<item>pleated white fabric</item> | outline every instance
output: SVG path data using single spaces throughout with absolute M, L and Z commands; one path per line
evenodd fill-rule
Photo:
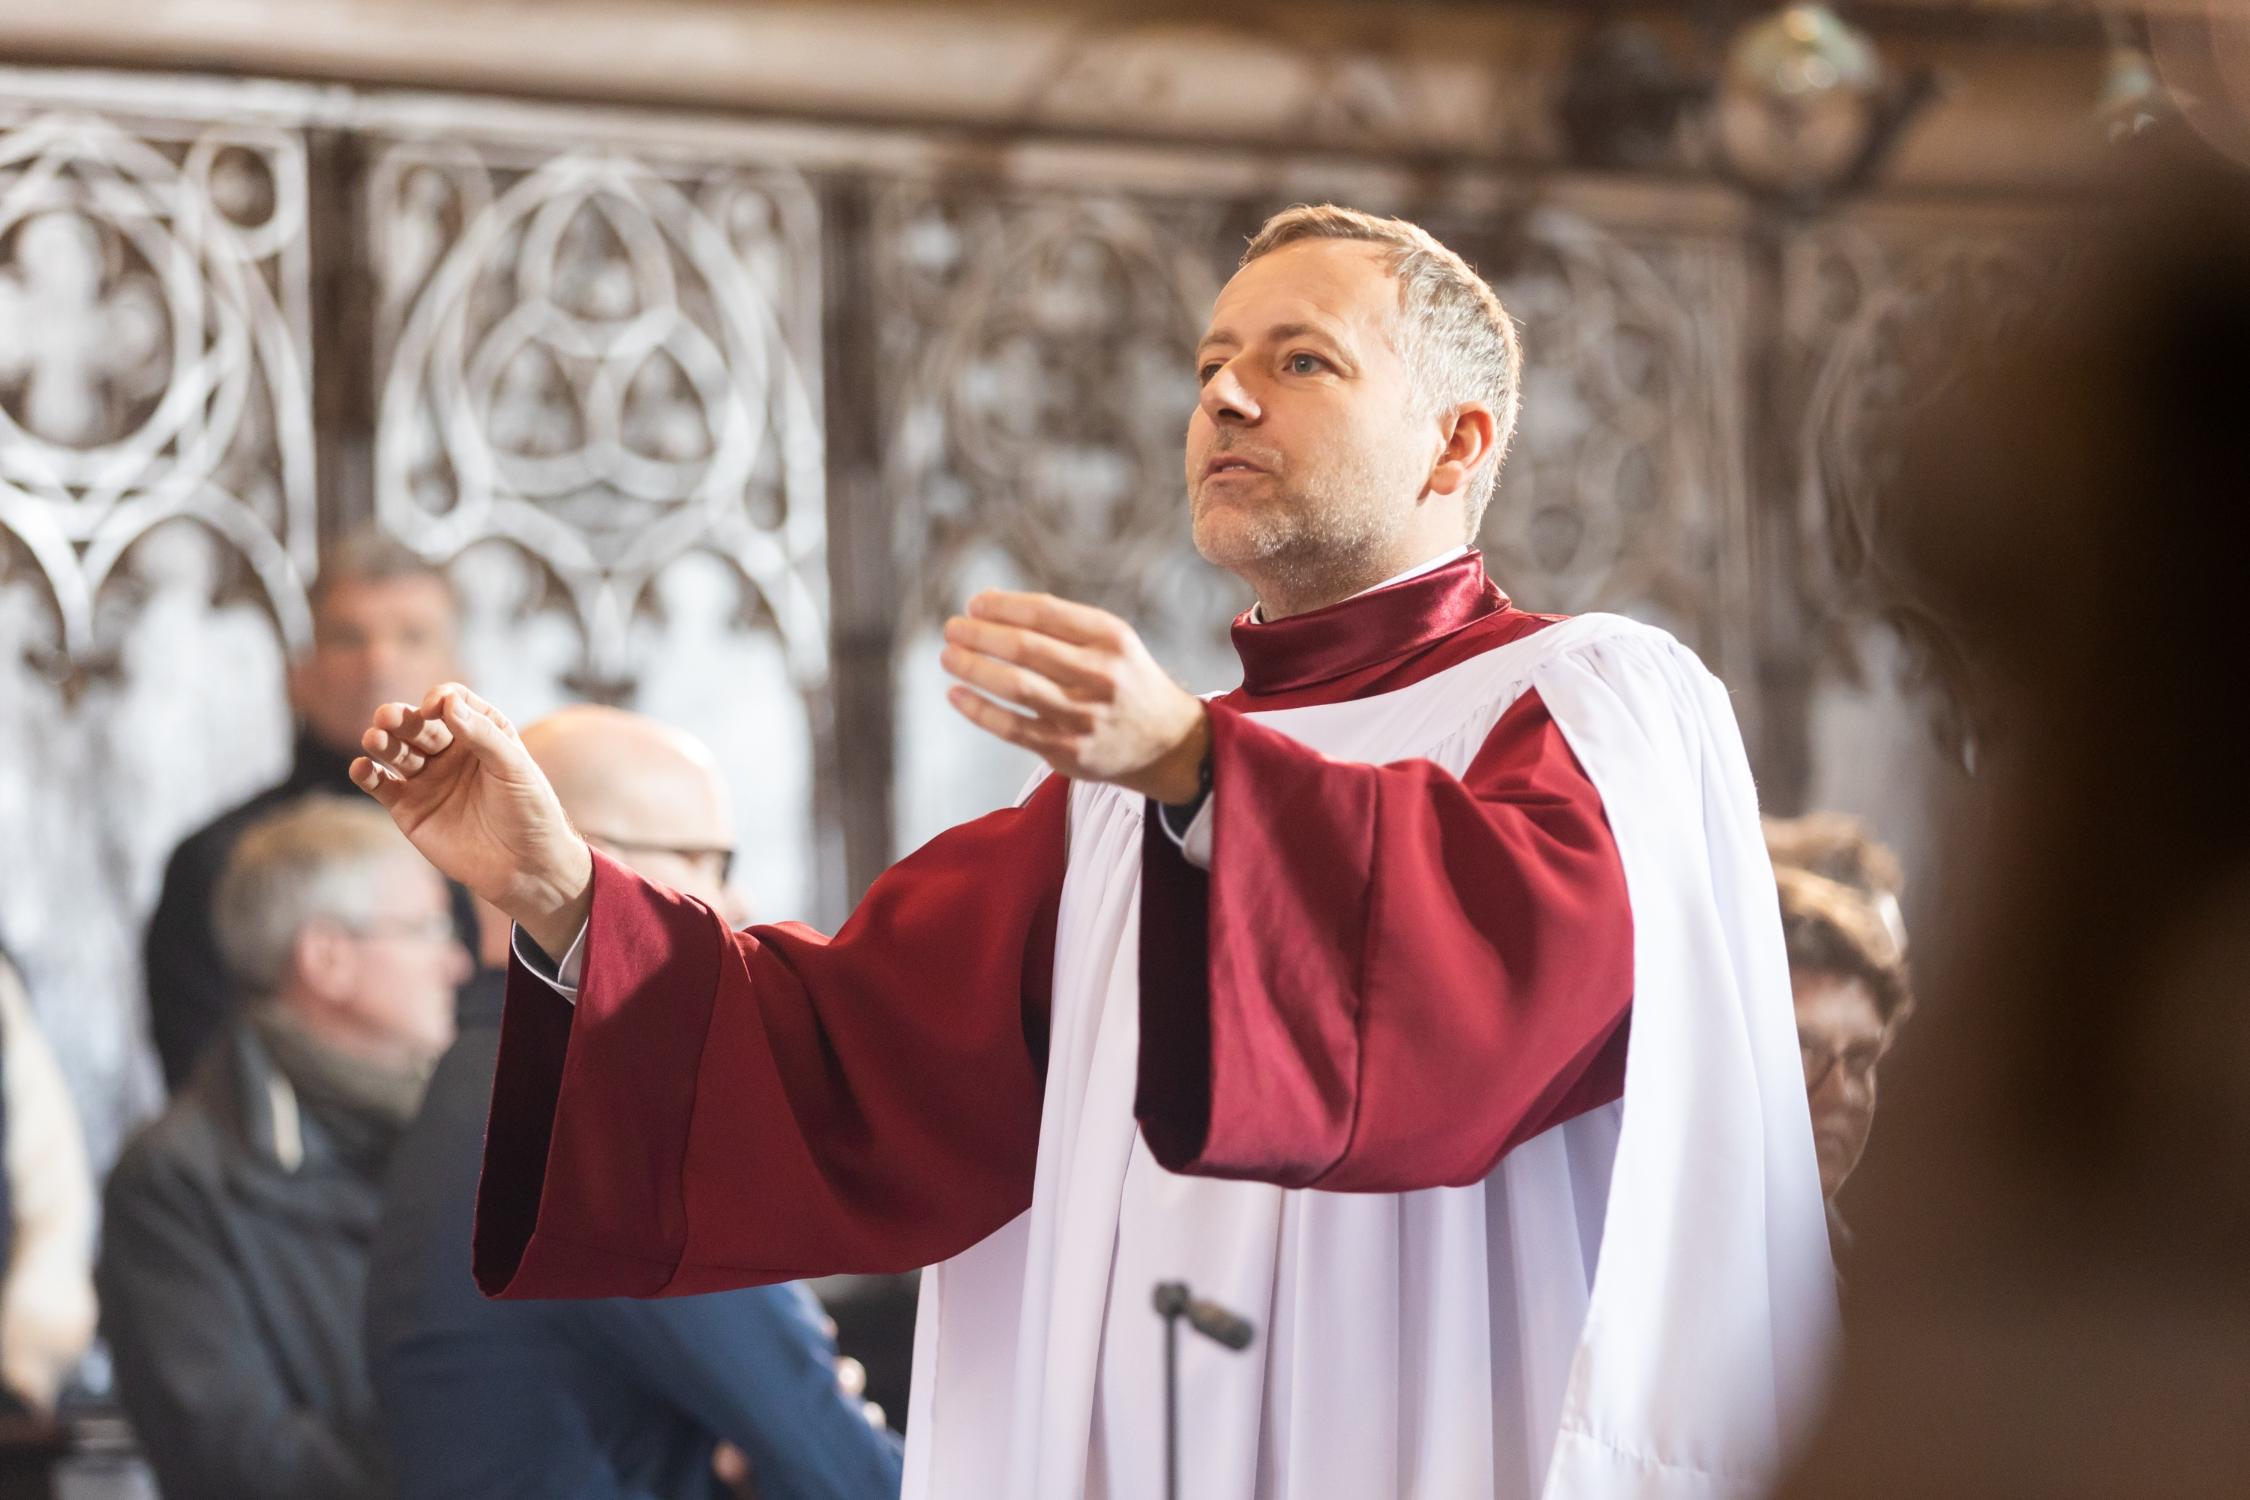
M 1110 787 L 1075 786 L 1056 962 L 1050 1058 L 1033 1207 L 924 1279 L 905 1493 L 913 1500 L 1138 1500 L 1163 1494 L 1161 1324 L 1149 1301 L 1156 1281 L 1178 1278 L 1256 1321 L 1260 1340 L 1242 1355 L 1192 1337 L 1181 1344 L 1182 1492 L 1191 1500 L 1532 1500 L 1701 1500 L 1762 1494 L 1818 1398 L 1835 1314 L 1834 1290 L 1774 891 L 1745 756 L 1723 687 L 1667 634 L 1614 617 L 1584 615 L 1377 698 L 1261 714 L 1260 721 L 1330 755 L 1377 764 L 1420 756 L 1461 775 L 1507 706 L 1534 685 L 1602 797 L 1623 864 L 1635 927 L 1635 987 L 1624 1099 L 1525 1142 L 1476 1186 L 1392 1195 L 1327 1193 L 1177 1176 L 1156 1165 L 1134 1127 L 1141 802 Z

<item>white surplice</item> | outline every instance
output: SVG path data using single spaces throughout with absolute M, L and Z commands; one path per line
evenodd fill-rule
M 1175 1278 L 1253 1319 L 1260 1337 L 1241 1355 L 1189 1336 L 1181 1347 L 1182 1493 L 1189 1500 L 1745 1500 L 1765 1492 L 1821 1390 L 1835 1315 L 1833 1280 L 1772 876 L 1742 745 L 1723 686 L 1667 634 L 1599 614 L 1552 626 L 1389 694 L 1252 716 L 1330 756 L 1376 764 L 1421 757 L 1461 776 L 1509 704 L 1535 687 L 1601 797 L 1624 869 L 1634 928 L 1634 984 L 1624 1097 L 1519 1145 L 1477 1185 L 1397 1194 L 1342 1194 L 1173 1175 L 1154 1163 L 1132 1119 L 1138 1039 L 1137 949 L 1143 801 L 1110 786 L 1074 786 L 1054 976 L 1050 1050 L 1033 1207 L 983 1242 L 925 1274 L 904 1493 L 911 1500 L 1154 1500 L 1163 1494 L 1161 1323 L 1150 1302 L 1154 1282 Z

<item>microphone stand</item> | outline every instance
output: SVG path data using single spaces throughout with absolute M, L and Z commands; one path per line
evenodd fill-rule
M 1165 1414 L 1165 1463 L 1167 1500 L 1179 1500 L 1177 1387 L 1178 1383 L 1178 1325 L 1183 1318 L 1198 1332 L 1236 1353 L 1246 1348 L 1255 1339 L 1254 1325 L 1215 1302 L 1194 1298 L 1185 1282 L 1159 1282 L 1154 1289 L 1153 1301 L 1156 1311 L 1164 1318 Z

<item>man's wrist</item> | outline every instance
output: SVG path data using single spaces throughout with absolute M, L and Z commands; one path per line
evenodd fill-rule
M 586 925 L 591 911 L 593 867 L 590 848 L 581 839 L 575 842 L 574 870 L 555 882 L 558 899 L 537 902 L 528 909 L 510 913 L 525 935 L 552 959 L 559 960 Z
M 1207 708 L 1197 699 L 1194 718 L 1188 732 L 1175 746 L 1144 772 L 1130 788 L 1166 805 L 1186 805 L 1199 799 L 1206 787 L 1204 767 L 1211 750 L 1211 733 Z

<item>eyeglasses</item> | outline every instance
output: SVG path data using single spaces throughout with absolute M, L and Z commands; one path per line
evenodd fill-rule
M 715 866 L 717 878 L 722 883 L 730 877 L 735 856 L 734 848 L 719 846 L 677 846 L 625 839 L 582 829 L 581 834 L 589 843 L 618 856 L 647 855 L 668 855 L 698 866 Z
M 1840 1049 L 1828 1047 L 1800 1033 L 1800 1050 L 1808 1093 L 1815 1093 L 1835 1068 L 1841 1065 L 1846 1080 L 1862 1085 L 1872 1080 L 1887 1049 L 1886 1041 L 1860 1041 Z

